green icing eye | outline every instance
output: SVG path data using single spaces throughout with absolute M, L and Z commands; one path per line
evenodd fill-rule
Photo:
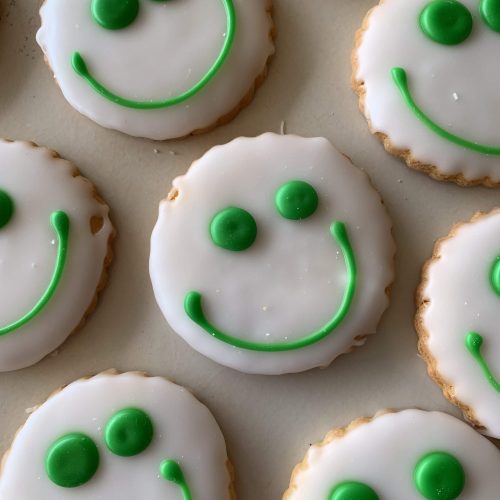
M 94 475 L 97 470 L 99 463 L 99 455 L 97 447 L 91 438 L 81 433 L 71 433 L 63 436 L 54 442 L 47 452 L 45 460 L 45 469 L 50 480 L 60 487 L 69 488 L 77 487 L 89 481 Z
M 310 216 L 316 211 L 318 204 L 318 196 L 316 191 L 311 185 L 304 181 L 294 180 L 282 185 L 277 191 L 275 197 L 275 204 L 278 211 L 284 218 L 295 220 L 305 219 Z
M 255 241 L 257 234 L 257 226 L 255 220 L 250 213 L 240 208 L 232 207 L 228 207 L 215 215 L 210 224 L 210 232 L 212 240 L 215 245 L 230 251 L 243 251 L 250 247 Z
M 463 467 L 455 457 L 445 452 L 432 452 L 423 456 L 416 465 L 414 471 L 414 481 L 417 489 L 423 497 L 429 500 L 453 500 L 459 497 L 464 487 L 465 481 L 465 475 Z
M 379 500 L 379 497 L 371 487 L 361 482 L 350 481 L 346 481 L 338 484 L 334 487 L 327 500 Z
M 446 45 L 455 45 L 460 43 L 467 39 L 472 30 L 473 22 L 472 16 L 469 10 L 461 3 L 455 0 L 433 0 L 425 6 L 420 15 L 419 22 L 421 28 L 425 35 L 435 42 Z
M 7 225 L 11 219 L 14 211 L 14 204 L 10 196 L 4 191 L 0 189 L 0 229 Z
M 486 23 L 492 30 L 496 32 L 500 32 L 500 0 L 482 0 L 480 4 L 480 12 L 483 19 Z
M 492 287 L 496 294 L 500 296 L 500 256 L 498 256 L 494 261 L 491 267 L 490 274 L 490 283 Z
M 116 455 L 126 457 L 134 456 L 145 450 L 151 442 L 153 437 L 153 425 L 151 419 L 144 411 L 134 408 L 128 408 L 119 411 L 113 415 L 107 424 L 104 433 L 104 440 L 109 450 Z
M 130 25 L 136 18 L 139 12 L 139 0 L 92 0 L 91 9 L 92 17 L 97 23 L 106 29 L 113 30 L 117 30 L 122 29 Z

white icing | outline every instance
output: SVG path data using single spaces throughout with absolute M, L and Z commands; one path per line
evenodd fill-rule
M 234 0 L 237 27 L 234 42 L 228 58 L 215 78 L 199 93 L 181 104 L 168 108 L 152 110 L 135 110 L 112 103 L 94 91 L 71 67 L 71 54 L 76 51 L 82 54 L 92 74 L 103 84 L 122 97 L 140 101 L 163 100 L 179 94 L 190 88 L 202 78 L 215 61 L 222 47 L 227 29 L 226 13 L 221 0 L 192 0 L 166 1 L 140 0 L 140 12 L 134 23 L 122 30 L 107 30 L 96 23 L 91 16 L 91 0 L 46 0 L 41 9 L 42 26 L 37 34 L 37 40 L 43 51 L 66 98 L 74 108 L 101 125 L 133 135 L 159 140 L 179 137 L 212 125 L 221 117 L 232 111 L 251 88 L 258 75 L 264 72 L 267 59 L 275 51 L 270 36 L 272 22 L 268 12 L 270 0 Z
M 256 138 L 241 138 L 212 149 L 191 166 L 187 174 L 173 181 L 178 194 L 174 201 L 162 200 L 151 243 L 150 272 L 157 301 L 171 327 L 199 352 L 219 363 L 250 373 L 273 374 L 301 371 L 328 364 L 352 345 L 364 343 L 355 336 L 374 333 L 380 316 L 388 304 L 386 289 L 393 277 L 392 264 L 394 246 L 391 234 L 391 224 L 377 192 L 372 188 L 366 175 L 357 169 L 324 138 L 309 139 L 288 135 L 265 134 Z M 265 353 L 235 348 L 212 337 L 189 318 L 183 308 L 184 297 L 189 290 L 202 292 L 204 309 L 209 320 L 220 329 L 238 338 L 265 343 L 286 341 L 303 337 L 327 323 L 339 307 L 346 284 L 346 269 L 341 250 L 330 234 L 329 227 L 334 220 L 344 222 L 355 254 L 358 270 L 357 291 L 350 311 L 342 323 L 325 339 L 308 347 L 289 352 Z M 241 207 L 253 214 L 258 227 L 258 236 L 253 246 L 242 252 L 233 252 L 216 247 L 210 237 L 209 226 L 214 214 L 229 206 Z M 319 194 L 319 208 L 310 218 L 299 221 L 285 220 L 275 208 L 275 192 L 282 184 L 295 179 L 308 181 Z
M 194 499 L 213 500 L 230 500 L 230 482 L 224 438 L 214 418 L 206 407 L 198 401 L 185 389 L 159 377 L 151 378 L 132 373 L 117 375 L 102 374 L 87 380 L 76 381 L 52 397 L 33 413 L 17 435 L 9 451 L 0 479 L 0 497 L 4 500 L 34 499 L 41 500 L 100 500 L 106 499 L 135 500 L 142 498 L 149 500 L 178 500 L 182 498 L 179 487 L 163 478 L 159 472 L 160 463 L 166 459 L 177 461 L 180 465 Z M 60 487 L 51 482 L 44 470 L 45 454 L 54 441 L 63 435 L 72 432 L 81 432 L 93 439 L 99 450 L 100 463 L 97 472 L 89 482 L 78 487 L 69 489 Z M 103 440 L 103 431 L 109 419 L 119 410 L 132 407 L 142 409 L 151 417 L 154 428 L 154 437 L 149 447 L 139 455 L 124 458 L 111 454 Z
M 326 445 L 314 445 L 308 450 L 303 465 L 293 478 L 290 489 L 285 493 L 284 500 L 327 500 L 333 487 L 342 481 L 356 481 L 363 482 L 372 487 L 381 499 L 420 500 L 424 498 L 414 486 L 413 471 L 420 458 L 430 452 L 441 451 L 449 453 L 459 460 L 465 472 L 465 487 L 459 498 L 465 500 L 493 499 L 498 497 L 500 482 L 498 471 L 500 467 L 500 453 L 493 444 L 458 419 L 443 413 L 414 410 L 406 410 L 396 413 L 385 414 L 355 428 L 342 437 L 334 439 Z
M 403 100 L 391 76 L 391 68 L 400 67 L 406 70 L 409 87 L 415 101 L 430 118 L 450 132 L 471 141 L 490 146 L 500 147 L 498 103 L 498 83 L 500 79 L 500 66 L 495 63 L 500 47 L 500 34 L 491 30 L 480 17 L 478 0 L 461 0 L 469 9 L 474 19 L 473 31 L 467 40 L 457 46 L 447 46 L 431 41 L 419 27 L 419 15 L 429 0 L 385 0 L 371 12 L 368 22 L 368 29 L 363 33 L 361 45 L 357 51 L 358 70 L 355 75 L 358 80 L 365 83 L 365 113 L 374 131 L 388 135 L 394 147 L 401 150 L 411 150 L 413 157 L 419 162 L 436 166 L 442 174 L 451 175 L 462 174 L 468 180 L 479 179 L 488 175 L 495 182 L 500 182 L 500 155 L 489 156 L 456 145 L 440 137 L 419 121 Z
M 0 327 L 8 325 L 22 317 L 37 303 L 49 285 L 55 266 L 58 243 L 56 234 L 50 223 L 51 213 L 60 210 L 66 212 L 70 220 L 69 249 L 62 277 L 54 296 L 41 312 L 29 322 L 12 332 L 0 337 L 0 371 L 14 370 L 34 364 L 59 346 L 78 325 L 95 296 L 108 246 L 108 241 L 113 229 L 108 218 L 108 207 L 95 199 L 92 186 L 84 177 L 73 177 L 75 168 L 66 161 L 54 158 L 50 151 L 22 142 L 11 143 L 0 141 L 0 188 L 9 194 L 15 204 L 15 212 L 10 222 L 0 230 Z M 93 235 L 90 229 L 90 219 L 94 216 L 103 218 L 103 226 L 97 234 Z
M 454 387 L 453 392 L 458 400 L 471 407 L 476 417 L 486 428 L 486 434 L 500 438 L 500 394 L 491 386 L 465 345 L 465 335 L 473 330 L 483 336 L 484 342 L 481 351 L 495 377 L 500 378 L 500 343 L 497 338 L 498 332 L 498 312 L 500 301 L 489 281 L 491 268 L 500 251 L 500 211 L 496 210 L 472 222 L 459 226 L 453 237 L 444 241 L 439 248 L 439 259 L 433 260 L 428 269 L 428 280 L 421 295 L 430 302 L 421 313 L 422 326 L 428 333 L 427 348 L 436 361 L 438 371 L 445 381 Z

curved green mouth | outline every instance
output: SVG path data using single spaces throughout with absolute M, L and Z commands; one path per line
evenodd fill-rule
M 58 238 L 58 248 L 55 266 L 53 274 L 49 284 L 42 296 L 33 308 L 27 313 L 16 321 L 10 324 L 0 328 L 0 336 L 8 334 L 21 327 L 30 321 L 41 312 L 54 295 L 61 279 L 65 264 L 68 250 L 69 230 L 70 221 L 68 216 L 65 212 L 59 211 L 51 213 L 50 222 Z
M 483 343 L 483 339 L 481 335 L 475 332 L 469 332 L 466 336 L 465 340 L 465 344 L 467 349 L 477 362 L 481 369 L 485 377 L 496 391 L 500 393 L 500 385 L 491 371 L 488 364 L 484 358 L 481 353 L 481 348 Z
M 331 319 L 321 328 L 303 337 L 296 340 L 274 343 L 264 343 L 245 341 L 222 332 L 209 322 L 204 313 L 202 306 L 202 295 L 196 291 L 187 292 L 184 301 L 184 310 L 190 318 L 208 333 L 218 340 L 238 348 L 255 351 L 268 352 L 275 352 L 295 350 L 314 344 L 326 337 L 344 320 L 350 309 L 356 289 L 357 271 L 355 257 L 347 233 L 345 224 L 341 222 L 333 222 L 330 227 L 330 233 L 341 249 L 344 258 L 347 274 L 347 282 L 342 301 L 338 309 Z
M 163 478 L 169 481 L 178 485 L 180 489 L 182 496 L 183 500 L 192 500 L 192 495 L 190 489 L 180 466 L 178 463 L 172 460 L 164 460 L 160 466 L 160 473 Z
M 171 98 L 159 101 L 137 101 L 128 99 L 120 96 L 114 93 L 103 85 L 91 74 L 83 57 L 79 52 L 73 52 L 71 59 L 71 64 L 75 72 L 85 80 L 97 92 L 110 101 L 122 106 L 130 108 L 147 110 L 164 108 L 173 106 L 188 100 L 202 90 L 215 76 L 219 71 L 226 60 L 232 47 L 234 40 L 236 28 L 236 15 L 233 0 L 221 0 L 225 10 L 227 21 L 226 31 L 224 43 L 220 52 L 214 63 L 203 77 L 189 89 L 178 95 Z
M 500 147 L 495 147 L 481 144 L 467 140 L 449 132 L 435 122 L 423 112 L 415 102 L 408 87 L 407 75 L 405 69 L 398 67 L 394 67 L 391 71 L 392 77 L 401 94 L 404 101 L 417 118 L 432 131 L 444 139 L 460 146 L 483 154 L 492 155 L 500 155 Z

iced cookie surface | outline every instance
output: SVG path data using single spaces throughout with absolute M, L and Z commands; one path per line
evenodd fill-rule
M 109 209 L 97 194 L 92 184 L 80 175 L 75 167 L 47 149 L 29 143 L 0 141 L 0 287 L 2 291 L 0 310 L 0 371 L 14 370 L 34 364 L 55 349 L 76 329 L 95 306 L 97 294 L 105 284 L 107 267 L 111 259 L 110 242 L 114 232 L 108 216 Z
M 160 377 L 148 377 L 135 373 L 116 374 L 104 373 L 88 379 L 76 381 L 53 395 L 33 412 L 17 434 L 5 457 L 0 478 L 0 493 L 2 500 L 35 499 L 39 500 L 98 499 L 134 500 L 141 498 L 152 500 L 232 500 L 233 495 L 224 439 L 215 420 L 207 408 L 194 398 L 187 390 Z
M 119 130 L 127 134 L 161 140 L 179 137 L 209 128 L 229 120 L 252 98 L 256 86 L 265 76 L 268 60 L 274 51 L 271 33 L 273 27 L 270 15 L 271 0 L 129 0 L 125 1 L 109 0 L 45 0 L 40 12 L 42 23 L 37 39 L 65 97 L 74 108 L 102 126 Z
M 369 123 L 372 132 L 382 139 L 388 151 L 405 159 L 409 166 L 426 172 L 439 180 L 451 180 L 463 185 L 482 183 L 490 186 L 500 184 L 500 156 L 499 115 L 495 111 L 498 104 L 497 83 L 500 79 L 500 67 L 494 63 L 500 44 L 500 3 L 489 0 L 384 0 L 369 12 L 356 38 L 356 46 L 353 53 L 353 85 L 360 98 L 360 105 Z
M 391 224 L 377 192 L 372 188 L 366 175 L 357 169 L 325 139 L 265 134 L 256 138 L 241 138 L 214 148 L 193 164 L 186 175 L 175 180 L 169 197 L 161 203 L 159 216 L 151 241 L 150 271 L 156 298 L 170 326 L 198 351 L 217 362 L 245 372 L 268 374 L 295 372 L 326 365 L 353 346 L 362 344 L 366 335 L 374 332 L 381 314 L 388 304 L 387 288 L 392 280 L 393 241 L 391 235 Z

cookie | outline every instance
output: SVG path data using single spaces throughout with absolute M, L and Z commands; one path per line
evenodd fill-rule
M 107 499 L 134 500 L 141 498 L 152 500 L 188 500 L 202 498 L 208 500 L 230 500 L 234 497 L 230 470 L 224 438 L 211 412 L 187 390 L 161 377 L 151 377 L 132 372 L 120 374 L 111 370 L 91 378 L 79 380 L 58 391 L 32 413 L 18 432 L 4 459 L 0 482 L 0 495 L 2 500 L 35 499 L 39 500 L 78 499 Z
M 494 0 L 384 0 L 369 12 L 356 36 L 356 44 L 353 54 L 353 85 L 360 98 L 360 107 L 367 119 L 371 130 L 384 144 L 387 151 L 405 160 L 410 167 L 426 172 L 435 179 L 452 181 L 462 185 L 483 184 L 487 186 L 500 186 L 500 139 L 498 133 L 500 119 L 496 110 L 500 67 L 494 63 L 500 47 L 500 4 Z
M 265 78 L 268 61 L 274 51 L 272 37 L 271 0 L 81 0 L 45 0 L 40 12 L 42 23 L 36 37 L 65 97 L 74 108 L 98 124 L 132 135 L 160 140 L 182 137 L 194 132 L 204 131 L 231 120 L 252 98 L 256 87 Z
M 212 149 L 192 165 L 187 174 L 174 180 L 172 192 L 160 205 L 159 216 L 151 240 L 150 273 L 157 302 L 171 327 L 195 349 L 218 363 L 249 373 L 276 374 L 301 371 L 328 364 L 337 356 L 364 342 L 366 335 L 374 333 L 380 317 L 388 304 L 387 289 L 392 280 L 394 246 L 391 234 L 391 224 L 380 198 L 365 174 L 357 169 L 325 139 L 266 133 L 256 138 L 240 138 Z
M 2 290 L 2 302 L 0 308 L 0 371 L 16 370 L 34 364 L 57 348 L 84 320 L 96 305 L 97 293 L 105 286 L 107 269 L 111 260 L 111 240 L 115 232 L 108 217 L 109 209 L 97 194 L 93 185 L 80 175 L 76 168 L 53 152 L 26 142 L 0 141 L 0 286 Z
M 310 447 L 303 462 L 295 467 L 289 487 L 282 500 L 377 500 L 381 499 L 430 500 L 473 500 L 497 498 L 499 489 L 500 452 L 494 445 L 463 422 L 444 413 L 415 410 L 405 410 L 400 412 L 382 412 L 373 418 L 362 418 L 354 421 L 348 427 L 336 429 L 327 434 L 323 442 Z
M 488 435 L 500 438 L 500 345 L 496 336 L 498 332 L 497 312 L 500 301 L 500 208 L 487 214 L 477 213 L 469 223 L 457 224 L 447 237 L 438 241 L 431 257 L 423 269 L 421 284 L 417 292 L 417 305 L 416 326 L 419 336 L 419 349 L 428 366 L 429 373 L 440 386 L 448 399 L 462 409 L 467 419 Z

